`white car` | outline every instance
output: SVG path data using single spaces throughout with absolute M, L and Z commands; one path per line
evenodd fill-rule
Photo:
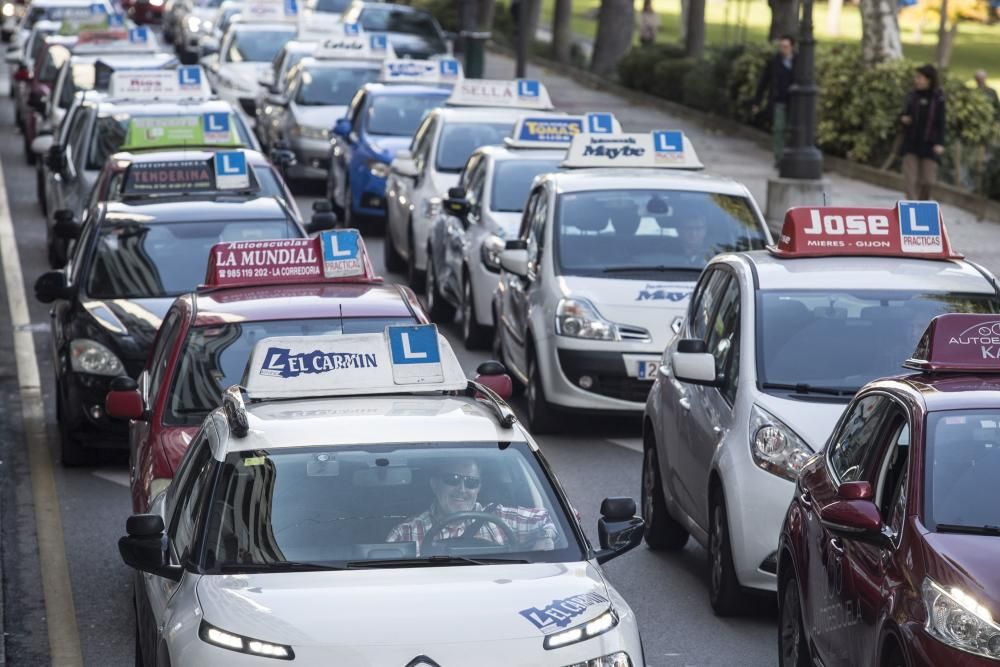
M 708 550 L 711 569 L 709 598 L 717 614 L 724 615 L 740 612 L 744 589 L 775 591 L 779 533 L 803 463 L 823 448 L 848 402 L 858 389 L 875 378 L 897 374 L 932 317 L 945 312 L 1000 312 L 994 278 L 984 269 L 952 254 L 935 202 L 900 202 L 897 209 L 801 208 L 789 210 L 777 249 L 721 255 L 709 264 L 696 286 L 684 325 L 666 349 L 644 414 L 643 515 L 649 523 L 646 543 L 653 549 L 680 550 L 691 536 Z
M 640 543 L 643 523 L 631 498 L 605 499 L 599 524 L 602 548 L 592 549 L 541 452 L 501 398 L 486 387 L 466 379 L 451 348 L 433 325 L 387 326 L 385 333 L 264 339 L 256 343 L 242 388 L 232 386 L 191 442 L 172 482 L 152 503 L 151 514 L 131 516 L 118 547 L 125 562 L 136 569 L 137 664 L 238 666 L 271 664 L 268 660 L 292 660 L 301 665 L 352 667 L 392 665 L 562 666 L 637 667 L 645 664 L 635 615 L 606 578 L 600 564 Z M 483 382 L 510 387 L 508 378 L 494 375 Z
M 426 295 L 431 320 L 448 323 L 459 309 L 463 342 L 470 349 L 488 347 L 493 337 L 493 296 L 499 280 L 499 255 L 503 251 L 506 239 L 517 235 L 524 205 L 533 182 L 537 176 L 558 170 L 572 137 L 584 131 L 622 131 L 613 114 L 588 114 L 584 116 L 522 116 L 503 145 L 485 146 L 476 150 L 465 164 L 456 187 L 451 189 L 431 230 L 427 245 L 428 260 Z
M 527 111 L 545 111 L 553 108 L 546 89 L 540 82 L 532 80 L 500 81 L 468 79 L 457 82 L 446 106 L 431 111 L 416 131 L 410 149 L 398 151 L 391 164 L 386 187 L 387 221 L 385 257 L 386 269 L 391 272 L 407 271 L 410 286 L 419 291 L 424 289 L 424 275 L 427 265 L 426 246 L 431 226 L 441 209 L 441 202 L 449 189 L 457 185 L 460 171 L 474 150 L 485 145 L 500 144 L 510 134 L 517 119 Z
M 683 316 L 695 281 L 706 263 L 717 253 L 735 249 L 763 248 L 770 239 L 764 218 L 746 187 L 729 179 L 696 172 L 702 166 L 688 140 L 679 132 L 661 131 L 644 134 L 578 134 L 572 143 L 561 172 L 547 174 L 535 182 L 526 205 L 519 230 L 500 255 L 501 275 L 494 299 L 495 353 L 503 359 L 513 376 L 526 386 L 528 414 L 533 432 L 553 431 L 558 425 L 561 412 L 574 410 L 624 416 L 641 414 L 662 352 Z M 663 140 L 669 150 L 658 149 Z
M 297 30 L 294 21 L 265 23 L 241 22 L 232 24 L 222 40 L 219 53 L 202 58 L 215 92 L 240 112 L 251 126 L 256 122 L 256 100 L 261 96 L 261 79 L 268 80 L 273 72 L 272 62 L 285 43 L 295 38 Z

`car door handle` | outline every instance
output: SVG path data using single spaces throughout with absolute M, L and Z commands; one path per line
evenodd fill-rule
M 844 552 L 843 544 L 840 539 L 836 537 L 832 537 L 829 541 L 829 545 L 834 556 L 840 557 L 843 556 Z
M 812 497 L 810 491 L 803 491 L 799 496 L 799 500 L 803 506 L 810 510 L 812 509 Z
M 716 425 L 712 427 L 712 429 L 713 433 L 718 434 L 716 435 L 724 433 L 725 429 L 724 429 L 720 426 Z
M 683 397 L 678 400 L 678 405 L 685 411 L 690 411 L 691 407 L 691 402 L 689 397 Z

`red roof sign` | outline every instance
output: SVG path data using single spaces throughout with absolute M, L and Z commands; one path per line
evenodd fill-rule
M 911 358 L 904 363 L 905 367 L 928 372 L 1000 372 L 1000 314 L 956 314 L 940 315 L 934 318 L 921 338 Z
M 356 229 L 327 230 L 312 239 L 287 239 L 217 243 L 211 250 L 204 288 L 220 288 L 286 284 L 321 283 L 363 283 L 382 282 L 374 273 L 363 239 Z
M 837 256 L 866 256 L 909 257 L 925 259 L 960 259 L 962 255 L 952 250 L 937 202 L 927 201 L 900 201 L 894 208 L 797 207 L 789 209 L 786 214 L 778 244 L 769 248 L 774 255 L 786 258 Z

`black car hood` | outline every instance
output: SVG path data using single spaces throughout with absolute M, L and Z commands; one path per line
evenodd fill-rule
M 115 351 L 128 366 L 130 361 L 144 362 L 164 316 L 174 299 L 169 297 L 165 298 L 131 299 L 87 299 L 80 304 L 89 315 L 93 325 L 103 334 L 102 338 L 114 341 Z
M 416 59 L 425 59 L 433 56 L 446 54 L 444 43 L 416 35 L 400 33 L 388 33 L 388 38 L 395 52 L 398 57 L 408 57 Z

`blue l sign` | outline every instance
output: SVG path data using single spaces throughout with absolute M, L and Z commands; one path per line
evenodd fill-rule
M 679 131 L 655 131 L 652 133 L 655 153 L 679 153 L 683 152 L 683 134 Z
M 587 132 L 597 134 L 609 134 L 613 132 L 613 116 L 609 113 L 591 113 L 586 115 L 587 123 Z
M 370 48 L 374 51 L 384 51 L 388 49 L 388 44 L 386 36 L 382 34 L 370 35 Z
M 201 68 L 198 66 L 182 66 L 177 68 L 179 85 L 183 88 L 201 88 Z
M 415 326 L 392 326 L 387 328 L 390 347 L 391 362 L 395 365 L 430 364 L 437 364 L 441 362 L 436 325 L 417 325 Z
M 215 154 L 215 165 L 216 187 L 221 190 L 243 190 L 249 188 L 250 184 L 246 155 L 241 151 L 221 151 Z
M 356 230 L 333 230 L 323 232 L 321 236 L 323 257 L 325 262 L 329 262 L 353 259 L 357 258 L 359 250 L 358 241 L 359 235 Z
M 445 59 L 440 61 L 440 71 L 442 75 L 449 76 L 457 76 L 459 72 L 459 65 L 457 60 L 451 59 Z
M 148 29 L 144 26 L 129 29 L 128 34 L 128 39 L 131 44 L 146 44 L 149 40 L 149 34 Z
M 344 23 L 344 34 L 348 36 L 354 36 L 360 34 L 360 28 L 359 24 L 355 23 Z
M 517 80 L 517 93 L 519 97 L 525 97 L 536 98 L 540 95 L 539 88 L 539 82 L 536 80 Z
M 901 232 L 904 236 L 935 236 L 940 235 L 940 212 L 938 203 L 933 201 L 899 201 L 899 217 Z

